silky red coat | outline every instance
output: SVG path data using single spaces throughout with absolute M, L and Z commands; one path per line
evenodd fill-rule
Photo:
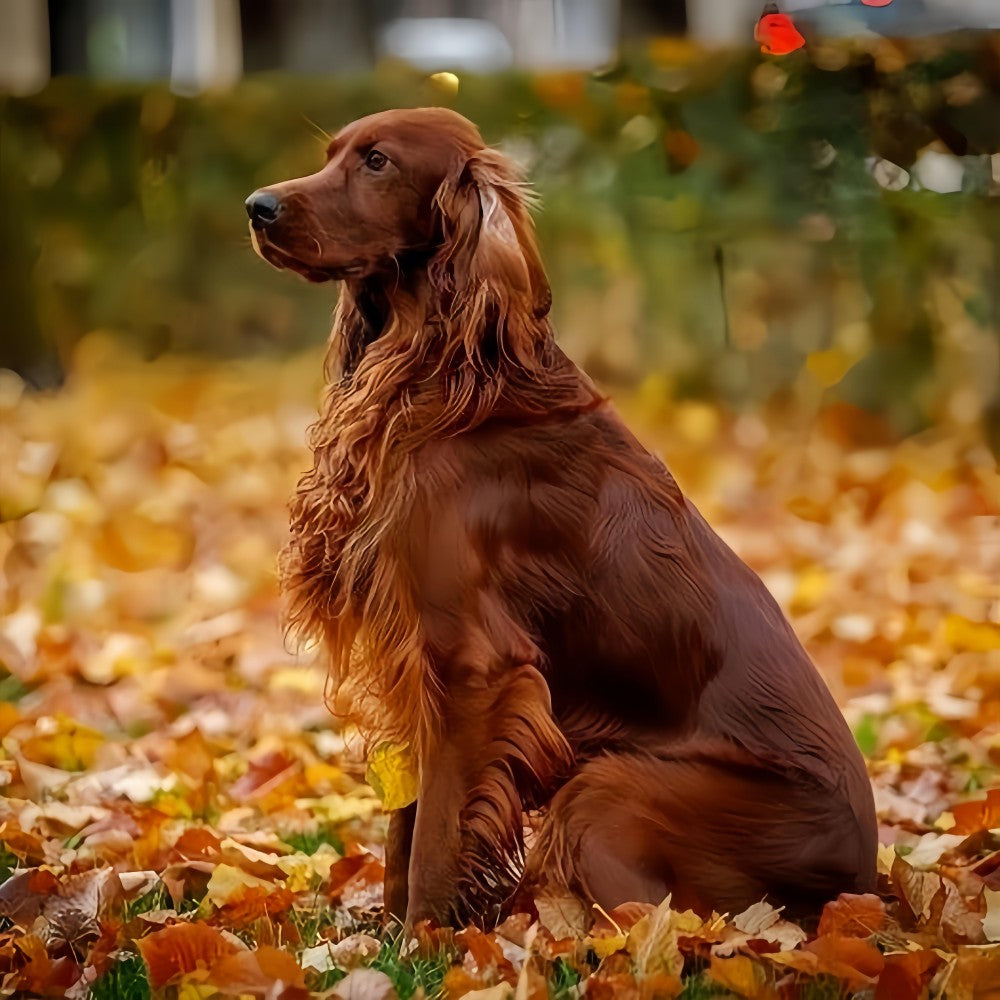
M 556 346 L 548 316 L 549 292 L 518 172 L 463 117 L 441 108 L 378 113 L 347 126 L 333 139 L 320 172 L 258 190 L 247 201 L 255 247 L 266 260 L 315 280 L 342 280 L 327 364 L 328 383 L 319 420 L 309 434 L 315 464 L 299 483 L 282 573 L 291 626 L 326 643 L 339 711 L 354 716 L 371 740 L 407 741 L 419 761 L 419 799 L 392 816 L 387 854 L 386 909 L 402 919 L 487 920 L 543 888 L 571 891 L 608 909 L 628 900 L 659 902 L 669 891 L 676 907 L 735 912 L 762 898 L 807 911 L 843 891 L 864 892 L 875 886 L 876 829 L 871 791 L 862 758 L 832 697 L 765 587 L 703 520 L 660 460 L 641 445 L 583 372 Z M 525 818 L 535 830 L 525 849 Z

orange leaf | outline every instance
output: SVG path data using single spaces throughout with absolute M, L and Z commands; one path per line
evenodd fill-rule
M 270 1000 L 307 1000 L 310 994 L 305 985 L 305 973 L 289 953 L 270 946 L 264 945 L 253 951 L 235 952 L 220 959 L 212 967 L 208 982 L 229 994 L 266 997 Z
M 867 937 L 881 929 L 885 921 L 885 905 L 878 896 L 868 893 L 859 895 L 843 892 L 837 899 L 826 904 L 822 914 L 817 932 L 819 936 L 830 934 L 855 937 Z
M 826 934 L 804 945 L 803 950 L 816 955 L 819 961 L 818 971 L 832 975 L 846 983 L 853 990 L 859 990 L 873 985 L 884 967 L 884 958 L 877 948 L 861 938 L 832 934 Z
M 512 983 L 516 983 L 517 975 L 511 963 L 505 956 L 495 936 L 481 931 L 477 928 L 471 926 L 456 935 L 456 943 L 467 950 L 475 965 L 478 974 L 493 979 L 495 974 Z
M 220 856 L 221 840 L 215 833 L 204 827 L 192 827 L 183 831 L 173 846 L 173 854 L 182 859 L 202 858 L 216 859 Z
M 249 801 L 273 791 L 274 786 L 291 777 L 301 771 L 301 763 L 294 758 L 280 751 L 273 751 L 251 761 L 247 771 L 230 786 L 229 793 L 236 801 Z
M 329 890 L 331 899 L 335 902 L 349 896 L 360 888 L 381 881 L 384 877 L 384 866 L 368 852 L 342 858 L 331 866 L 329 877 Z
M 445 1000 L 457 1000 L 472 991 L 485 988 L 486 984 L 481 979 L 472 977 L 467 971 L 460 967 L 454 966 L 445 973 L 442 984 L 442 994 Z
M 951 808 L 951 812 L 956 823 L 948 832 L 959 835 L 966 835 L 978 832 L 982 830 L 1000 827 L 1000 789 L 994 788 L 987 791 L 986 799 L 960 803 Z
M 221 958 L 235 953 L 238 949 L 216 929 L 204 923 L 178 923 L 152 933 L 136 942 L 149 971 L 150 984 L 156 990 L 178 976 L 201 968 L 210 969 Z
M 220 907 L 215 922 L 230 927 L 244 927 L 263 917 L 273 917 L 288 910 L 293 902 L 294 894 L 286 888 L 279 887 L 269 890 L 256 886 L 249 886 L 236 893 Z
M 885 959 L 885 965 L 874 994 L 874 1000 L 921 1000 L 924 994 L 924 990 L 943 960 L 932 949 L 913 952 L 887 955 Z

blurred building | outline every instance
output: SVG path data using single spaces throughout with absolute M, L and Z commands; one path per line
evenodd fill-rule
M 245 72 L 279 70 L 310 75 L 366 70 L 380 59 L 401 59 L 427 69 L 489 72 L 513 66 L 537 69 L 600 67 L 612 60 L 621 41 L 661 34 L 688 34 L 704 44 L 747 44 L 762 0 L 46 0 L 4 0 L 0 5 L 0 90 L 26 94 L 42 88 L 51 75 L 86 75 L 104 79 L 145 80 L 169 78 L 175 91 L 186 93 L 231 85 Z M 859 0 L 788 0 L 782 5 L 807 28 L 821 34 L 914 34 L 966 28 L 1000 28 L 1000 0 L 899 0 L 884 7 L 868 7 Z

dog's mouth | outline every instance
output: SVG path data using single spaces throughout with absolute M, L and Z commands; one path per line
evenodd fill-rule
M 255 251 L 262 259 L 279 269 L 288 269 L 315 283 L 337 280 L 363 275 L 367 268 L 362 260 L 352 260 L 336 267 L 318 267 L 303 261 L 290 252 L 282 248 L 269 239 L 266 233 L 250 225 L 251 243 Z

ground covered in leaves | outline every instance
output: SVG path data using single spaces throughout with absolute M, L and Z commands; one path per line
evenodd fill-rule
M 819 664 L 869 758 L 881 827 L 880 894 L 834 901 L 813 926 L 794 925 L 766 904 L 705 920 L 665 904 L 597 914 L 565 900 L 538 900 L 538 916 L 518 915 L 494 931 L 418 927 L 412 939 L 380 932 L 383 818 L 354 735 L 338 730 L 323 705 L 324 674 L 313 651 L 286 651 L 279 624 L 274 559 L 285 533 L 285 501 L 307 460 L 302 443 L 318 391 L 319 359 L 139 364 L 100 336 L 81 344 L 75 374 L 58 395 L 31 396 L 11 373 L 0 373 L 0 559 L 3 565 L 0 636 L 0 996 L 135 998 L 148 996 L 298 998 L 314 996 L 536 998 L 772 997 L 1000 997 L 1000 541 L 996 463 L 973 427 L 945 426 L 899 442 L 871 417 L 839 406 L 733 417 L 700 402 L 671 402 L 655 377 L 619 400 L 631 423 L 670 463 L 682 484 L 733 546 L 762 574 Z

